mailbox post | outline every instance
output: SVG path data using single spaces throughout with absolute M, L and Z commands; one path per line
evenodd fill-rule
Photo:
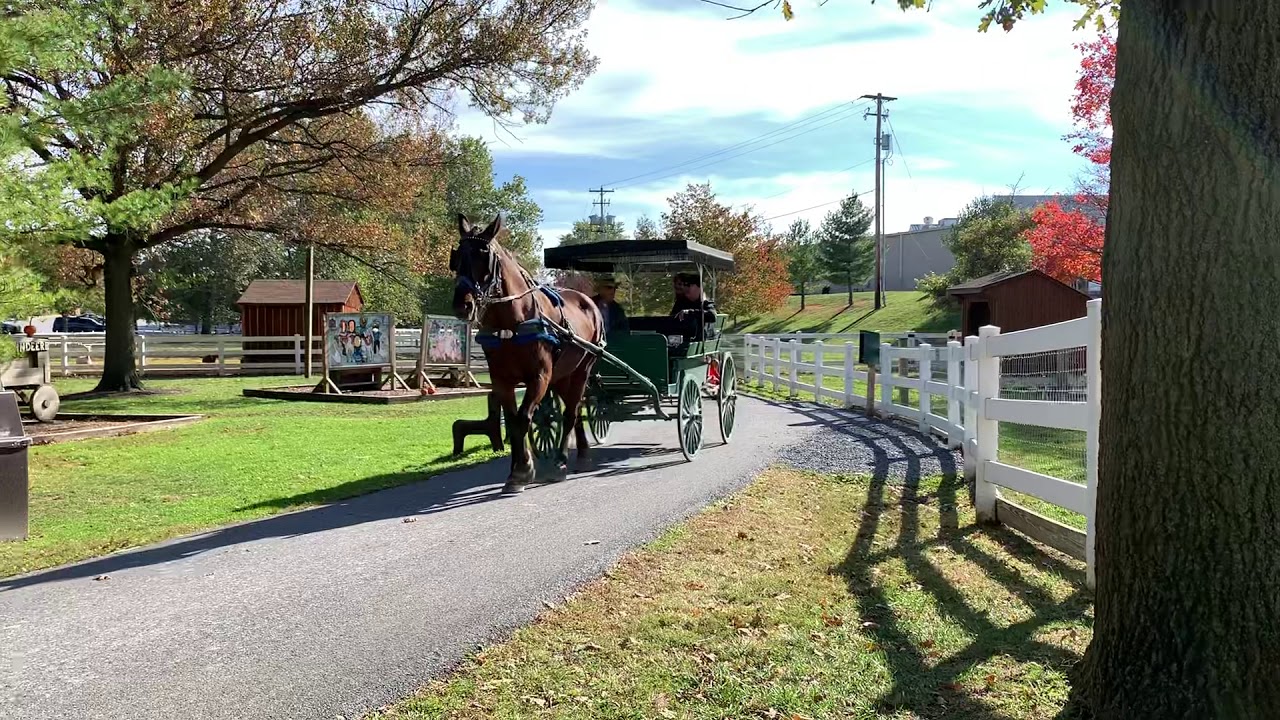
M 858 362 L 867 366 L 867 402 L 866 411 L 869 416 L 874 416 L 875 412 L 876 382 L 876 374 L 880 361 L 880 333 L 873 331 L 862 330 L 859 334 L 859 351 Z
M 32 439 L 27 437 L 21 423 L 16 392 L 0 391 L 0 540 L 26 540 L 28 533 L 28 496 L 29 490 L 28 467 L 28 448 Z

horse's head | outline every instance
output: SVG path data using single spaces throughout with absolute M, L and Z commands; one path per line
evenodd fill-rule
M 460 239 L 458 246 L 451 252 L 450 269 L 455 275 L 455 289 L 453 297 L 453 311 L 458 318 L 466 320 L 478 320 L 484 300 L 496 290 L 501 281 L 499 270 L 499 256 L 500 248 L 494 240 L 503 228 L 501 216 L 497 216 L 487 227 L 480 229 L 472 225 L 465 215 L 458 214 Z

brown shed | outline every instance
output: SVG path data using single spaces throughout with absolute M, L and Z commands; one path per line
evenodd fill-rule
M 1004 333 L 1075 319 L 1086 315 L 1089 296 L 1055 279 L 1039 270 L 1033 269 L 1025 271 L 1000 272 L 974 279 L 949 288 L 947 293 L 961 302 L 962 332 L 964 336 L 977 335 L 979 328 L 985 325 L 996 325 Z
M 305 335 L 305 280 L 263 280 L 259 279 L 251 282 L 237 302 L 241 312 L 241 335 L 245 337 L 263 337 Z M 314 282 L 312 327 L 315 339 L 323 337 L 323 315 L 332 312 L 359 312 L 364 303 L 358 284 L 353 281 L 338 281 L 318 280 Z M 257 342 L 244 344 L 245 350 L 288 349 L 288 355 L 257 355 L 244 358 L 242 362 L 277 363 L 294 363 L 293 342 Z

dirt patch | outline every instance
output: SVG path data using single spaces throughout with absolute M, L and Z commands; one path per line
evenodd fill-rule
M 490 392 L 488 388 L 469 388 L 437 387 L 435 393 L 424 394 L 417 389 L 405 390 L 400 388 L 394 389 L 345 390 L 340 394 L 328 394 L 316 392 L 313 385 L 252 389 L 244 389 L 244 396 L 272 399 L 326 402 L 380 404 L 390 404 L 470 397 L 484 395 Z
M 35 445 L 39 445 L 93 438 L 118 436 L 169 428 L 193 423 L 204 417 L 199 415 L 134 415 L 60 414 L 53 422 L 43 423 L 23 417 L 23 429 Z

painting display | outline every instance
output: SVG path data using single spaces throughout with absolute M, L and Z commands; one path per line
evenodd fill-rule
M 325 315 L 325 348 L 327 364 L 330 369 L 392 365 L 392 347 L 395 335 L 393 319 L 390 314 L 378 313 L 330 313 Z
M 424 325 L 423 339 L 425 354 L 425 364 L 439 366 L 461 366 L 467 364 L 468 356 L 469 325 L 466 321 L 448 317 L 427 316 Z

